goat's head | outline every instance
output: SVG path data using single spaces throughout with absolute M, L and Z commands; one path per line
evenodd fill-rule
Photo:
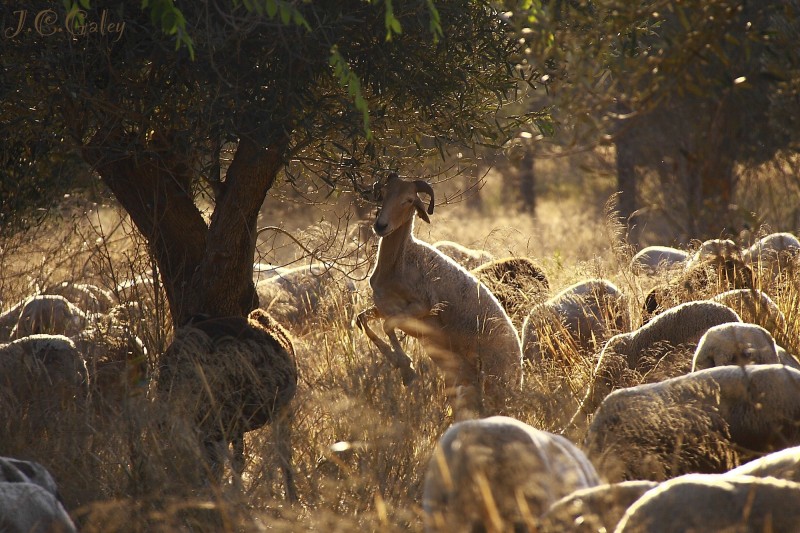
M 410 220 L 415 212 L 426 222 L 430 222 L 428 215 L 433 213 L 434 207 L 434 192 L 432 188 L 427 182 L 420 180 L 410 181 L 399 178 L 397 174 L 391 173 L 383 190 L 383 200 L 382 205 L 374 225 L 375 234 L 382 237 L 389 234 Z M 417 193 L 424 193 L 430 196 L 430 200 L 427 209 Z

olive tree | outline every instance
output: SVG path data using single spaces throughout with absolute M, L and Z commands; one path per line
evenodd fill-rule
M 800 21 L 798 2 L 709 0 L 697 1 L 652 0 L 630 2 L 603 0 L 588 2 L 546 1 L 539 17 L 523 33 L 528 42 L 529 59 L 546 77 L 559 126 L 558 143 L 572 150 L 612 143 L 616 149 L 621 214 L 625 219 L 643 205 L 638 190 L 645 170 L 656 174 L 664 201 L 662 212 L 680 207 L 682 214 L 676 221 L 692 237 L 717 236 L 736 227 L 727 210 L 735 198 L 738 175 L 743 167 L 758 165 L 775 157 L 796 152 L 799 138 L 793 125 L 797 116 L 796 93 L 799 55 L 796 43 Z
M 204 0 L 174 4 L 172 0 L 133 2 L 105 0 L 58 3 L 25 0 L 3 8 L 0 47 L 0 135 L 4 164 L 2 183 L 30 183 L 44 196 L 20 194 L 14 209 L 45 201 L 46 193 L 79 185 L 68 176 L 64 180 L 63 161 L 96 172 L 148 242 L 160 272 L 174 322 L 178 325 L 197 312 L 216 316 L 245 314 L 258 304 L 252 280 L 257 216 L 277 179 L 322 179 L 332 188 L 364 191 L 371 180 L 391 169 L 420 168 L 417 162 L 432 152 L 445 154 L 448 146 L 474 147 L 483 143 L 502 143 L 515 126 L 529 119 L 502 113 L 531 77 L 518 66 L 520 44 L 492 2 L 459 0 L 346 0 L 334 2 L 305 2 L 297 0 Z M 232 152 L 229 163 L 222 154 Z

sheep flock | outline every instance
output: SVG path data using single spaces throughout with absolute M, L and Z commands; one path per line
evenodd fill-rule
M 334 262 L 253 263 L 253 281 L 260 303 L 247 317 L 195 316 L 174 328 L 168 321 L 157 274 L 38 283 L 26 293 L 0 294 L 0 502 L 1 531 L 184 531 L 329 530 L 539 532 L 800 531 L 800 243 L 791 232 L 769 233 L 748 243 L 719 238 L 682 246 L 649 246 L 616 254 L 617 269 L 566 270 L 535 251 L 517 255 L 502 247 L 428 238 L 448 207 L 438 207 L 434 184 L 392 175 L 381 183 L 383 193 L 373 227 L 376 245 L 361 271 L 340 269 Z M 268 509 L 251 522 L 243 518 L 254 508 Z

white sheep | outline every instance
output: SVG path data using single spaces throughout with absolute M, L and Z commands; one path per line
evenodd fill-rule
M 284 324 L 293 326 L 295 330 L 303 331 L 311 325 L 307 323 L 311 317 L 319 317 L 326 305 L 341 304 L 348 312 L 353 301 L 355 286 L 351 279 L 337 280 L 330 269 L 320 265 L 311 265 L 284 269 L 279 273 L 255 283 L 259 301 L 259 306 Z M 337 296 L 342 298 L 333 302 Z
M 688 372 L 691 367 L 691 352 L 682 359 L 681 354 L 689 348 L 693 351 L 703 334 L 712 326 L 732 322 L 742 322 L 736 312 L 724 305 L 708 301 L 695 301 L 685 303 L 672 308 L 657 316 L 653 320 L 633 331 L 612 336 L 604 345 L 594 369 L 592 381 L 582 402 L 581 411 L 586 414 L 591 413 L 608 393 L 622 384 L 626 384 L 623 376 L 633 371 L 639 376 L 650 376 L 649 381 L 660 378 L 672 377 Z
M 704 243 L 686 263 L 684 269 L 665 283 L 652 289 L 645 297 L 644 316 L 648 318 L 679 303 L 708 297 L 730 289 L 745 288 L 750 289 L 754 288 L 754 276 L 751 268 L 743 261 L 739 248 L 730 240 L 713 239 Z
M 16 339 L 35 334 L 47 334 L 71 336 L 81 331 L 87 325 L 87 315 L 63 296 L 53 295 L 36 295 L 27 299 L 22 306 L 17 323 L 11 333 L 11 338 Z
M 56 482 L 51 473 L 41 464 L 34 461 L 22 460 L 10 457 L 0 457 L 0 531 L 11 533 L 49 532 L 65 533 L 77 531 L 74 524 L 63 506 Z
M 632 259 L 630 266 L 632 271 L 637 272 L 643 272 L 651 276 L 663 271 L 669 270 L 686 264 L 690 257 L 688 252 L 676 248 L 665 246 L 647 246 L 635 254 Z
M 707 369 L 659 382 L 617 390 L 610 394 L 597 409 L 585 438 L 585 450 L 598 469 L 608 480 L 639 479 L 661 480 L 691 472 L 720 473 L 727 471 L 755 455 L 800 444 L 800 371 L 781 365 L 727 366 Z
M 667 481 L 646 493 L 627 510 L 616 529 L 615 533 L 644 533 L 648 532 L 671 533 L 723 531 L 732 532 L 796 532 L 800 523 L 800 484 L 784 480 L 746 476 L 729 477 L 716 475 L 690 474 Z
M 796 258 L 800 256 L 800 240 L 792 234 L 787 232 L 780 232 L 767 235 L 756 242 L 743 252 L 743 260 L 759 272 L 767 274 L 771 280 L 775 279 L 781 272 L 791 268 Z
M 144 388 L 149 376 L 148 353 L 144 343 L 127 327 L 115 324 L 85 330 L 70 338 L 86 363 L 90 390 L 95 405 L 109 407 L 117 405 L 124 399 L 138 392 L 145 392 Z
M 613 531 L 628 508 L 646 492 L 658 486 L 657 482 L 642 480 L 636 480 L 609 484 L 604 484 L 589 488 L 577 490 L 552 504 L 540 520 L 537 528 L 538 533 L 592 533 Z
M 710 257 L 725 256 L 741 256 L 741 249 L 732 239 L 710 239 L 702 242 L 690 259 L 693 262 L 701 261 Z
M 149 308 L 155 308 L 154 303 L 156 299 L 162 291 L 162 288 L 157 281 L 150 276 L 146 275 L 140 275 L 131 279 L 125 280 L 119 283 L 113 291 L 116 296 L 119 303 L 123 304 L 131 302 L 138 302 Z
M 777 345 L 776 349 L 779 360 L 780 363 L 793 368 L 800 371 L 800 360 L 795 356 L 789 353 L 789 352 L 779 345 Z
M 509 396 L 521 385 L 522 354 L 519 337 L 509 317 L 492 293 L 463 267 L 428 244 L 416 239 L 412 233 L 415 213 L 428 223 L 434 207 L 434 191 L 425 181 L 406 181 L 393 174 L 388 178 L 383 205 L 374 223 L 374 231 L 380 238 L 377 261 L 370 276 L 374 305 L 357 316 L 356 322 L 389 361 L 402 371 L 405 384 L 416 377 L 410 358 L 404 351 L 395 332 L 398 328 L 421 341 L 426 351 L 443 372 L 447 391 L 457 418 L 467 418 L 479 413 L 488 414 L 502 413 Z M 368 321 L 383 318 L 383 329 L 392 344 L 386 344 L 369 326 Z M 417 193 L 427 194 L 431 197 L 427 212 Z
M 523 323 L 522 332 L 522 344 L 525 358 L 533 362 L 539 362 L 552 351 L 547 348 L 555 345 L 551 336 L 562 337 L 561 343 L 567 342 L 583 351 L 594 351 L 597 345 L 615 333 L 630 329 L 630 322 L 627 297 L 611 282 L 604 279 L 591 279 L 578 282 L 566 288 L 544 302 L 533 307 Z
M 709 300 L 721 303 L 733 309 L 743 321 L 760 325 L 772 333 L 783 332 L 787 327 L 786 317 L 769 295 L 759 289 L 733 289 L 714 296 Z
M 64 282 L 48 287 L 41 294 L 50 295 L 59 295 L 64 297 L 73 304 L 87 314 L 94 313 L 106 313 L 117 303 L 112 293 L 95 285 L 64 281 Z
M 703 334 L 696 348 L 692 362 L 692 372 L 708 368 L 731 365 L 760 364 L 780 364 L 775 341 L 768 331 L 758 325 L 747 323 L 725 323 L 710 328 Z
M 34 334 L 15 340 L 8 344 L 0 344 L 0 384 L 5 390 L 14 391 L 19 399 L 36 399 L 32 391 L 41 388 L 51 391 L 44 397 L 38 399 L 50 399 L 58 394 L 55 392 L 63 386 L 68 398 L 74 397 L 75 393 L 85 387 L 87 380 L 85 362 L 70 339 L 62 335 Z
M 709 301 L 694 301 L 681 304 L 666 311 L 648 323 L 633 331 L 616 335 L 607 341 L 602 352 L 612 351 L 619 355 L 625 356 L 631 368 L 636 368 L 643 354 L 660 344 L 674 347 L 684 344 L 696 344 L 702 336 L 710 327 L 728 322 L 741 322 L 740 318 L 734 310 L 722 304 Z
M 0 457 L 0 482 L 15 483 L 32 483 L 40 486 L 52 494 L 58 497 L 58 491 L 56 482 L 51 473 L 42 464 L 35 461 L 23 460 L 11 457 Z
M 258 282 L 286 272 L 288 268 L 270 264 L 268 263 L 253 263 L 253 282 L 258 284 Z
M 291 403 L 297 389 L 297 370 L 293 343 L 288 333 L 263 310 L 257 308 L 247 317 L 198 318 L 176 330 L 174 339 L 160 360 L 156 382 L 156 397 L 169 407 L 176 423 L 185 422 L 194 427 L 203 447 L 204 458 L 215 482 L 220 480 L 224 460 L 228 455 L 228 446 L 233 444 L 232 469 L 239 477 L 244 469 L 244 434 L 272 422 L 276 453 L 285 477 L 286 496 L 291 500 L 296 499 L 291 463 L 290 420 L 292 412 Z
M 24 304 L 25 304 L 26 300 L 22 300 L 9 309 L 0 314 L 0 342 L 5 342 L 10 340 L 12 331 L 17 324 Z
M 600 481 L 594 468 L 582 451 L 564 437 L 537 429 L 512 418 L 495 416 L 484 419 L 463 421 L 453 424 L 440 439 L 428 465 L 425 477 L 423 496 L 426 529 L 430 531 L 509 531 L 513 528 L 525 527 L 534 528 L 534 522 L 552 503 L 576 490 L 598 485 Z
M 734 476 L 743 475 L 762 477 L 772 477 L 800 483 L 800 446 L 796 446 L 773 452 L 736 467 L 725 474 Z
M 27 482 L 0 482 L 0 531 L 7 533 L 75 533 L 77 530 L 69 515 L 55 494 L 50 492 L 38 484 Z
M 59 335 L 35 334 L 0 346 L 0 418 L 13 423 L 24 425 L 24 429 L 36 431 L 50 426 L 59 413 L 80 410 L 86 405 L 88 378 L 85 362 L 70 339 Z
M 431 246 L 454 260 L 468 270 L 472 270 L 495 259 L 492 254 L 485 250 L 473 249 L 452 241 L 442 240 L 433 243 Z

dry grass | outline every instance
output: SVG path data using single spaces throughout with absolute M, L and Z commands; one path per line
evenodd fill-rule
M 425 468 L 437 440 L 452 420 L 440 374 L 413 339 L 404 341 L 422 377 L 409 388 L 351 324 L 353 308 L 337 300 L 336 292 L 326 308 L 335 310 L 317 317 L 296 340 L 299 382 L 293 440 L 299 505 L 286 504 L 278 463 L 270 454 L 270 427 L 248 433 L 246 440 L 246 468 L 242 483 L 216 488 L 200 486 L 195 474 L 200 453 L 188 428 L 162 422 L 170 416 L 148 399 L 147 389 L 135 389 L 112 409 L 66 404 L 58 413 L 21 410 L 18 418 L 3 420 L 0 429 L 0 454 L 41 461 L 55 476 L 68 509 L 83 532 L 132 531 L 418 531 L 422 529 L 421 492 Z M 489 250 L 496 256 L 530 256 L 545 268 L 553 293 L 584 277 L 604 277 L 614 282 L 630 297 L 634 325 L 650 282 L 635 278 L 626 268 L 631 255 L 614 224 L 609 223 L 602 202 L 587 209 L 585 199 L 542 199 L 535 218 L 513 212 L 496 199 L 499 191 L 486 187 L 484 210 L 477 214 L 462 204 L 439 206 L 430 226 L 417 223 L 417 237 L 430 242 L 446 239 Z M 3 244 L 0 253 L 0 297 L 5 308 L 49 283 L 72 280 L 113 288 L 122 280 L 154 273 L 142 242 L 134 237 L 128 222 L 112 210 L 95 211 Z M 563 357 L 526 369 L 524 389 L 512 401 L 512 415 L 541 429 L 560 433 L 578 407 L 593 367 L 591 358 L 560 345 Z M 284 230 L 294 234 L 315 224 L 300 240 L 320 258 L 342 257 L 352 240 L 340 237 L 334 245 L 317 245 L 351 228 L 353 224 L 322 223 L 287 207 L 279 212 Z M 162 294 L 150 288 L 133 299 L 147 301 L 147 319 L 136 329 L 151 354 L 150 366 L 169 343 L 171 332 Z M 307 263 L 303 253 L 281 232 L 265 231 L 259 246 L 260 260 L 281 264 Z M 799 292 L 795 285 L 775 298 L 791 328 L 784 338 L 800 339 Z M 343 270 L 364 279 L 372 251 L 369 246 L 342 259 Z M 361 282 L 354 311 L 368 306 L 369 293 Z M 567 435 L 578 441 L 584 428 L 572 428 Z M 342 221 L 340 212 L 332 210 L 324 220 Z M 792 353 L 800 353 L 800 344 L 785 347 Z

